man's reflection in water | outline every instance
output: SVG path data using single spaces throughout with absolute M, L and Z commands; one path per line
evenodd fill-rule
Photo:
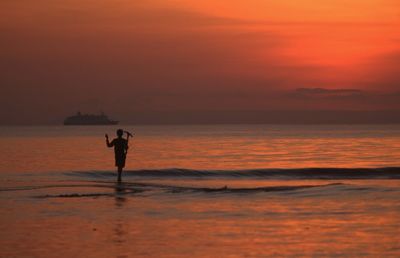
M 122 208 L 124 204 L 127 200 L 124 196 L 126 195 L 127 191 L 124 185 L 124 183 L 120 182 L 119 182 L 115 184 L 115 205 L 117 209 L 118 209 Z
M 115 206 L 117 219 L 115 220 L 114 233 L 114 241 L 117 245 L 121 245 L 122 243 L 126 242 L 126 238 L 127 232 L 124 228 L 123 218 L 122 220 L 121 218 L 120 213 L 124 211 L 116 212 L 119 210 L 123 209 L 123 208 L 127 201 L 127 198 L 124 197 L 126 193 L 126 189 L 123 183 L 119 182 L 115 184 Z

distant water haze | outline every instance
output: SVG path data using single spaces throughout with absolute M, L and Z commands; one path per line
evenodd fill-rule
M 120 125 L 213 125 L 236 124 L 281 124 L 294 125 L 303 124 L 307 125 L 332 124 L 400 124 L 400 110 L 377 110 L 373 111 L 357 110 L 256 110 L 165 110 L 161 111 L 143 110 L 136 110 L 131 112 L 123 111 L 107 112 L 106 114 L 110 120 L 118 121 Z M 26 114 L 15 118 L 10 112 L 0 123 L 3 126 L 30 126 L 51 125 L 55 126 L 63 124 L 66 117 L 77 114 L 73 112 L 61 113 L 56 116 L 53 115 L 47 116 L 45 112 L 41 117 L 32 117 Z M 104 111 L 94 111 L 85 113 L 99 115 Z
M 329 124 L 400 124 L 400 110 L 357 111 L 345 110 L 270 110 L 266 111 L 254 110 L 234 110 L 230 111 L 222 110 L 189 111 L 149 111 L 139 112 L 134 115 L 125 114 L 120 116 L 121 124 L 156 125 L 165 125 L 172 124 L 181 125 L 190 124 L 194 125 L 199 124 L 211 125 L 236 124 L 277 124 L 296 125 L 303 124 L 307 125 Z

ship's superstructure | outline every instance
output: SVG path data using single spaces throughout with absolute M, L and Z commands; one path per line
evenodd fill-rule
M 64 121 L 64 125 L 113 125 L 118 124 L 118 121 L 112 120 L 109 119 L 103 112 L 99 115 L 91 114 L 82 114 L 82 113 L 78 111 L 76 115 L 67 117 Z

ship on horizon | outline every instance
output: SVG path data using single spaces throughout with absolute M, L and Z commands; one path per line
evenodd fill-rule
M 102 111 L 100 115 L 92 114 L 82 114 L 82 113 L 78 111 L 76 115 L 71 116 L 67 117 L 64 121 L 64 125 L 115 125 L 119 123 L 119 121 L 111 120 L 110 120 Z

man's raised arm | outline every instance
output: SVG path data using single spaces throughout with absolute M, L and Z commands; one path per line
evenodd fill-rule
M 113 147 L 114 146 L 114 142 L 112 140 L 111 144 L 109 141 L 108 134 L 105 134 L 106 142 L 107 147 Z

